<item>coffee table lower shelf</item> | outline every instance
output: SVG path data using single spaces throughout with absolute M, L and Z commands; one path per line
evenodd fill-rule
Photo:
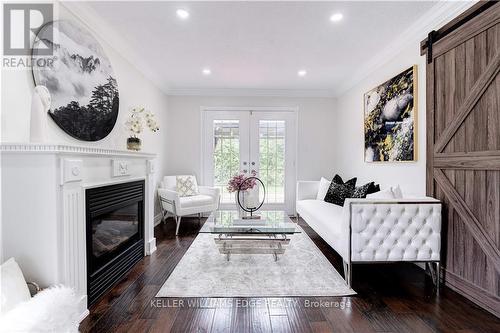
M 284 254 L 287 246 L 290 242 L 290 238 L 288 238 L 287 234 L 274 234 L 264 234 L 256 236 L 252 236 L 245 234 L 220 234 L 214 240 L 219 249 L 219 252 L 226 255 L 227 261 L 230 261 L 231 254 L 273 254 L 275 261 L 278 261 L 278 255 Z

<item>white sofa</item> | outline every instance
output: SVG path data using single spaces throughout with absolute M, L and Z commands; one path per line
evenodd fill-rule
M 165 176 L 162 181 L 158 190 L 158 195 L 163 212 L 163 220 L 165 221 L 169 212 L 174 216 L 176 223 L 176 235 L 178 235 L 180 223 L 183 216 L 197 214 L 201 218 L 201 213 L 212 212 L 218 209 L 220 200 L 220 191 L 218 188 L 205 186 L 197 186 L 199 192 L 197 195 L 181 197 L 177 192 L 176 187 L 176 180 L 177 176 Z
M 430 197 L 391 199 L 347 199 L 343 207 L 328 203 L 322 200 L 316 200 L 320 181 L 298 181 L 297 186 L 297 193 L 296 212 L 305 220 L 309 226 L 325 240 L 342 258 L 344 262 L 344 271 L 346 282 L 350 287 L 352 280 L 352 264 L 359 263 L 372 263 L 404 261 L 434 263 L 430 266 L 433 279 L 438 287 L 441 237 L 441 202 Z

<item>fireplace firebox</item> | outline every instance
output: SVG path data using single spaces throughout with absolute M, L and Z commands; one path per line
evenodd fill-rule
M 86 191 L 86 234 L 87 256 L 87 283 L 88 305 L 93 304 L 128 272 L 144 255 L 144 180 L 131 182 L 88 189 Z

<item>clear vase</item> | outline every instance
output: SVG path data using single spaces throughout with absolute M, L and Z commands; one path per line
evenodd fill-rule
M 242 207 L 240 206 L 246 207 L 246 200 L 248 193 L 247 191 L 239 191 L 241 192 L 236 192 L 235 198 L 236 208 L 238 212 L 238 217 L 241 218 L 246 217 L 248 213 L 244 210 L 243 211 Z M 239 204 L 238 201 L 238 194 L 240 198 Z

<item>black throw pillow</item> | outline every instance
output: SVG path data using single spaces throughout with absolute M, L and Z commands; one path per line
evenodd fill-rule
M 336 174 L 333 179 L 332 182 L 334 182 L 338 184 L 349 184 L 349 185 L 353 184 L 355 186 L 357 179 L 356 177 L 353 178 L 345 182 L 343 180 L 338 174 Z
M 324 199 L 325 202 L 328 202 L 336 205 L 343 206 L 346 198 L 352 197 L 354 191 L 357 178 L 353 178 L 348 181 L 344 183 L 340 176 L 336 175 L 332 181 L 329 188 L 327 193 Z
M 371 185 L 368 189 L 367 195 L 368 194 L 370 194 L 375 193 L 380 191 L 380 185 L 378 184 L 374 184 L 374 182 L 373 182 L 369 184 L 371 184 Z
M 338 184 L 344 184 L 343 179 L 337 174 L 336 174 L 333 179 L 332 181 Z

